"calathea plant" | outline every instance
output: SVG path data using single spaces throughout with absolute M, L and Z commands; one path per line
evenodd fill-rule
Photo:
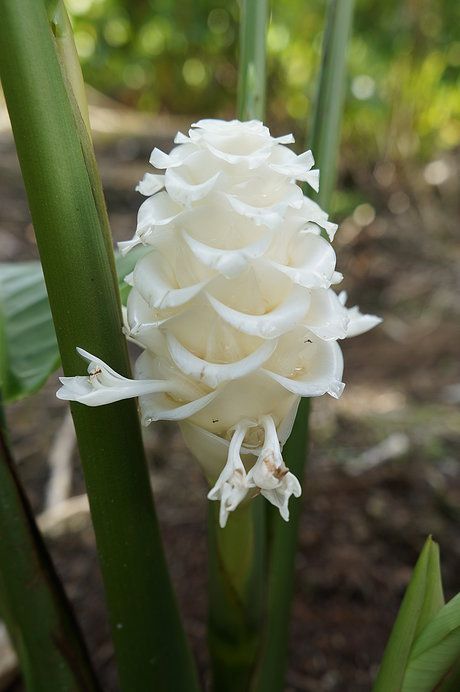
M 285 521 L 289 519 L 288 500 L 301 494 L 300 482 L 283 463 L 281 450 L 292 429 L 300 398 L 329 394 L 337 399 L 343 391 L 343 359 L 338 340 L 369 330 L 381 319 L 344 307 L 345 293 L 338 294 L 331 288 L 343 279 L 336 269 L 336 255 L 322 231 L 332 240 L 337 227 L 316 203 L 304 195 L 298 182 L 305 182 L 318 191 L 319 174 L 310 151 L 297 155 L 286 145 L 294 142 L 292 135 L 273 137 L 260 121 L 201 120 L 190 128 L 188 136 L 178 133 L 170 155 L 154 148 L 149 162 L 165 174 L 147 173 L 136 189 L 147 197 L 139 209 L 137 229 L 132 240 L 119 244 L 124 253 L 142 242 L 150 251 L 138 261 L 127 281 L 132 285 L 126 312 L 126 335 L 144 349 L 135 364 L 136 380 L 124 378 L 95 356 L 79 347 L 80 354 L 89 361 L 88 377 L 63 377 L 58 397 L 94 406 L 138 396 L 144 425 L 157 420 L 179 420 L 186 443 L 201 464 L 212 487 L 207 497 L 220 501 L 220 525 L 225 526 L 229 514 L 243 501 L 260 493 L 279 510 Z

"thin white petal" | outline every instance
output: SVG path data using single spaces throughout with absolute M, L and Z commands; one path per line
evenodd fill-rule
M 156 148 L 152 152 L 149 161 L 156 169 L 166 169 L 182 165 L 187 159 L 187 158 L 197 151 L 196 147 L 192 144 L 181 144 L 173 149 L 169 155 Z
M 142 179 L 138 184 L 135 189 L 135 190 L 139 192 L 145 196 L 150 196 L 161 190 L 165 185 L 165 179 L 164 175 L 146 173 Z
M 89 376 L 61 377 L 60 380 L 63 386 L 59 389 L 56 395 L 59 399 L 74 401 L 90 406 L 96 406 L 103 405 L 126 399 L 137 397 L 146 394 L 169 391 L 171 387 L 170 381 L 156 380 L 133 380 L 122 376 L 111 368 L 100 359 L 81 348 L 77 348 L 78 353 L 89 362 L 88 370 Z
M 369 314 L 361 314 L 357 308 L 348 309 L 348 315 L 350 319 L 349 325 L 346 336 L 349 337 L 360 335 L 372 329 L 383 321 L 381 317 Z
M 142 413 L 142 421 L 145 426 L 151 422 L 161 420 L 183 420 L 191 417 L 211 403 L 218 393 L 217 390 L 185 404 L 179 404 L 171 398 L 161 394 L 154 397 L 142 397 L 140 400 L 140 406 Z
M 337 296 L 331 289 L 321 289 L 312 291 L 311 296 L 310 308 L 303 322 L 309 330 L 322 339 L 328 340 L 344 339 L 348 333 L 350 320 L 348 311 L 344 308 Z
M 348 319 L 349 317 L 349 323 L 346 336 L 351 337 L 362 334 L 372 329 L 383 321 L 381 317 L 369 314 L 362 314 L 357 306 L 347 309 Z M 338 299 L 342 306 L 345 306 L 347 299 L 347 292 L 342 290 L 338 296 Z
M 276 381 L 286 389 L 291 392 L 301 397 L 314 397 L 321 396 L 328 393 L 334 398 L 339 398 L 344 390 L 345 384 L 335 379 L 330 380 L 326 379 L 313 381 L 298 379 L 287 378 L 273 372 L 265 371 L 267 375 Z

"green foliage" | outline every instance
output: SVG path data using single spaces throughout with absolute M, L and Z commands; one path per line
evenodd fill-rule
M 22 398 L 39 390 L 50 374 L 59 367 L 60 358 L 42 270 L 39 262 L 0 263 L 0 351 L 0 381 L 4 401 L 8 403 Z M 136 248 L 125 257 L 117 256 L 116 265 L 120 292 L 123 304 L 125 305 L 130 288 L 123 280 L 132 271 L 137 260 L 145 252 L 145 248 Z
M 59 366 L 60 358 L 42 271 L 39 262 L 0 264 L 0 332 L 1 338 L 0 359 L 0 381 L 5 402 L 10 402 L 37 391 L 45 382 L 49 374 Z
M 446 674 L 459 657 L 460 647 L 460 593 L 431 618 L 416 640 L 412 649 L 401 692 L 431 692 Z
M 444 605 L 438 546 L 429 536 L 416 564 L 386 648 L 378 675 L 373 688 L 374 692 L 458 692 L 460 679 L 460 593 Z
M 99 692 L 100 688 L 94 674 L 85 644 L 71 608 L 34 520 L 31 508 L 19 481 L 15 464 L 9 447 L 2 401 L 0 397 L 0 610 L 17 653 L 25 686 L 34 692 L 78 692 L 83 689 L 88 692 Z
M 458 67 L 460 63 L 460 6 L 448 0 L 425 0 L 419 3 L 401 3 L 395 0 L 380 4 L 369 0 L 356 0 L 356 20 L 349 61 L 348 99 L 343 134 L 348 157 L 371 162 L 375 157 L 405 158 L 417 155 L 428 157 L 436 150 L 452 148 L 460 142 L 460 91 L 458 81 Z M 69 0 L 67 4 L 73 15 L 77 44 L 83 62 L 85 77 L 89 83 L 130 105 L 154 112 L 167 111 L 195 116 L 233 115 L 237 84 L 237 30 L 238 8 L 236 1 L 209 0 L 178 2 L 172 0 Z M 285 3 L 274 3 L 267 38 L 268 52 L 267 119 L 278 127 L 302 134 L 307 117 L 311 115 L 314 98 L 314 78 L 319 64 L 325 5 L 324 0 L 291 0 Z

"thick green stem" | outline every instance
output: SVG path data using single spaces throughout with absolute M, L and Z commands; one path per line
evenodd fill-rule
M 264 118 L 265 108 L 266 68 L 266 37 L 268 17 L 268 0 L 241 0 L 240 33 L 240 50 L 237 112 L 240 120 L 260 119 Z
M 70 84 L 82 118 L 89 134 L 91 132 L 88 107 L 84 82 L 80 64 L 73 36 L 72 28 L 63 0 L 57 0 L 48 10 L 49 18 L 56 43 L 57 53 L 62 65 L 64 71 Z
M 313 115 L 312 134 L 310 144 L 320 171 L 320 187 L 319 202 L 327 208 L 330 203 L 335 181 L 337 156 L 340 139 L 340 124 L 343 110 L 346 76 L 346 51 L 352 20 L 353 0 L 330 0 L 328 8 L 324 38 L 322 64 L 319 77 L 316 104 Z M 280 692 L 283 688 L 283 682 L 287 661 L 287 646 L 289 635 L 289 617 L 291 604 L 300 511 L 300 502 L 292 502 L 290 522 L 287 526 L 276 513 L 271 512 L 267 620 L 264 630 L 265 635 L 253 688 L 254 692 Z M 304 399 L 300 405 L 292 433 L 283 451 L 285 463 L 302 482 L 307 461 L 307 451 L 310 402 Z
M 67 91 L 64 85 L 51 31 L 43 3 L 35 0 L 0 0 L 0 63 L 3 86 L 12 124 L 43 267 L 64 370 L 67 375 L 84 374 L 85 366 L 75 352 L 77 344 L 99 356 L 124 375 L 130 372 L 123 335 L 118 292 L 108 250 Z M 181 625 L 165 562 L 151 492 L 136 408 L 134 402 L 124 401 L 94 410 L 77 404 L 72 408 L 103 574 L 121 683 L 125 692 L 153 690 L 196 690 L 193 666 Z
M 0 610 L 6 622 L 10 636 L 17 653 L 27 689 L 33 692 L 96 692 L 99 688 L 78 626 L 37 527 L 29 504 L 18 478 L 9 446 L 0 401 Z
M 209 643 L 213 669 L 214 689 L 218 692 L 243 692 L 248 689 L 255 663 L 264 611 L 264 587 L 265 564 L 263 555 L 265 534 L 264 500 L 259 497 L 233 511 L 225 530 L 218 527 L 218 506 L 211 502 L 209 509 L 209 599 L 210 603 L 209 626 Z

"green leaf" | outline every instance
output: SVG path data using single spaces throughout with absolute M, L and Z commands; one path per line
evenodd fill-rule
M 26 688 L 35 692 L 75 692 L 82 690 L 89 692 L 99 692 L 100 688 L 95 678 L 84 641 L 73 613 L 36 524 L 29 503 L 18 478 L 16 465 L 9 446 L 2 404 L 0 397 L 0 609 L 17 652 Z
M 415 567 L 387 645 L 378 675 L 373 688 L 373 692 L 399 692 L 404 689 L 403 684 L 407 668 L 413 652 L 413 645 L 418 636 L 433 620 L 443 607 L 444 603 L 439 558 L 439 546 L 429 537 L 426 542 Z
M 0 72 L 52 310 L 65 376 L 84 374 L 84 363 L 74 349 L 80 345 L 105 360 L 120 374 L 129 377 L 130 371 L 126 343 L 122 333 L 122 315 L 111 240 L 108 230 L 102 191 L 88 134 L 56 53 L 56 46 L 43 3 L 35 0 L 2 0 L 0 28 Z M 134 692 L 148 690 L 194 690 L 198 689 L 193 662 L 182 626 L 166 563 L 152 495 L 136 403 L 131 400 L 125 400 L 95 409 L 71 403 L 105 589 L 121 689 Z
M 37 391 L 44 383 L 50 373 L 57 369 L 60 361 L 54 328 L 41 266 L 37 261 L 14 264 L 0 264 L 0 305 L 2 328 L 2 346 L 0 358 L 0 380 L 2 384 L 4 401 L 10 402 Z
M 416 640 L 412 648 L 402 687 L 402 692 L 431 692 L 437 684 L 441 682 L 459 657 L 460 649 L 460 593 L 437 612 L 437 613 L 428 623 Z
M 51 373 L 59 367 L 60 358 L 42 270 L 39 261 L 19 263 L 0 263 L 0 379 L 5 403 L 16 401 L 39 390 Z M 125 257 L 117 256 L 116 265 L 120 291 L 123 304 L 125 304 L 131 287 L 123 279 L 132 271 L 136 262 L 149 249 L 141 247 L 133 250 Z

